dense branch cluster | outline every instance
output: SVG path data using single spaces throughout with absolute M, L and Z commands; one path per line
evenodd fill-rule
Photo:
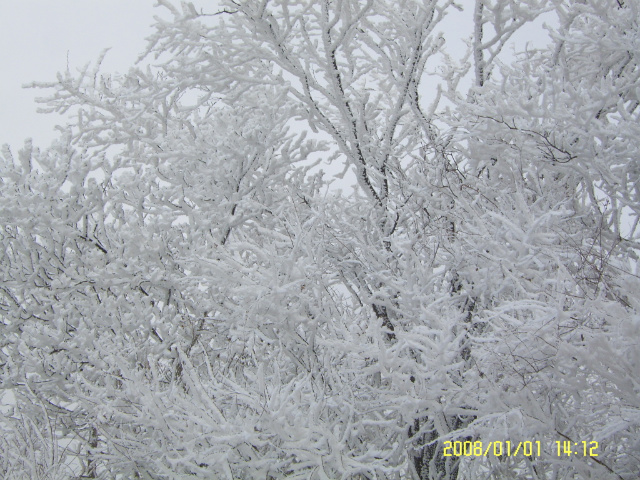
M 636 0 L 474 0 L 460 5 L 453 0 L 228 0 L 211 13 L 159 0 L 169 17 L 160 18 L 138 65 L 125 74 L 105 74 L 97 67 L 59 74 L 56 82 L 36 85 L 49 91 L 43 109 L 70 115 L 57 141 L 43 151 L 28 143 L 16 154 L 5 145 L 0 156 L 0 364 L 4 396 L 0 421 L 0 477 L 7 479 L 141 478 L 302 479 L 634 479 L 640 469 L 640 271 L 638 267 L 640 204 L 640 2 Z M 507 442 L 541 442 L 540 454 L 445 456 L 446 441 Z M 505 57 L 504 49 L 522 26 L 547 18 L 548 46 Z M 454 13 L 470 21 L 466 54 L 449 52 L 443 28 Z M 598 442 L 598 456 L 566 455 L 555 442 Z

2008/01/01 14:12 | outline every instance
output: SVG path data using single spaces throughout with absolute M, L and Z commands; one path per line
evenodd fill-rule
M 526 441 L 512 444 L 510 441 L 491 441 L 485 449 L 482 441 L 444 441 L 444 456 L 487 456 L 492 454 L 495 456 L 515 456 L 519 454 L 530 457 L 535 455 L 539 457 L 541 454 L 541 441 Z M 556 441 L 557 449 L 557 456 L 563 456 L 580 455 L 592 457 L 597 457 L 598 442 L 594 441 L 586 442 Z M 573 450 L 581 445 L 583 449 Z

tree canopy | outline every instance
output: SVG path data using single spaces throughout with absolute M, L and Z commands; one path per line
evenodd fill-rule
M 5 412 L 0 419 L 0 477 L 7 479 L 175 479 L 179 478 L 262 479 L 635 479 L 640 469 L 640 275 L 638 266 L 640 205 L 640 2 L 636 0 L 403 0 L 225 0 L 203 12 L 189 4 L 158 0 L 163 11 L 139 63 L 123 74 L 101 72 L 100 64 L 58 74 L 56 81 L 34 85 L 49 92 L 42 109 L 68 115 L 57 142 L 40 150 L 28 141 L 17 154 L 5 145 L 0 156 L 0 363 Z M 509 55 L 504 50 L 522 26 L 545 19 L 546 45 Z M 451 52 L 447 19 L 456 14 L 467 21 L 467 53 Z

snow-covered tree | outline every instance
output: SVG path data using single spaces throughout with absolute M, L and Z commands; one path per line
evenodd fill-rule
M 209 14 L 161 0 L 170 18 L 160 19 L 138 66 L 123 75 L 101 74 L 99 67 L 60 74 L 42 101 L 48 111 L 74 114 L 55 144 L 41 151 L 28 144 L 16 155 L 6 146 L 0 165 L 0 288 L 2 385 L 12 406 L 0 426 L 7 433 L 0 445 L 2 478 L 308 478 L 452 480 L 466 478 L 634 478 L 640 463 L 639 320 L 637 255 L 638 191 L 638 2 L 477 0 L 460 6 L 452 0 L 368 0 L 228 1 Z M 549 46 L 500 61 L 504 48 L 521 25 L 551 14 L 559 27 L 549 29 Z M 541 442 L 541 455 L 445 455 L 446 441 L 493 442 Z M 445 16 L 459 9 L 469 18 L 469 51 L 460 63 L 447 54 Z M 599 441 L 598 457 L 558 456 L 555 441 Z M 440 62 L 442 79 L 432 89 L 426 66 Z
M 502 65 L 490 80 L 473 89 L 472 99 L 455 114 L 462 136 L 460 145 L 476 195 L 468 210 L 466 236 L 467 266 L 483 272 L 483 282 L 475 281 L 472 289 L 483 302 L 476 303 L 477 321 L 483 321 L 483 349 L 476 349 L 477 363 L 494 385 L 501 385 L 499 415 L 514 414 L 520 419 L 517 434 L 523 438 L 538 434 L 550 444 L 556 441 L 599 441 L 599 457 L 558 458 L 557 453 L 532 464 L 532 478 L 565 478 L 634 478 L 640 464 L 638 437 L 640 405 L 637 379 L 638 345 L 637 263 L 639 210 L 637 141 L 640 126 L 638 110 L 638 50 L 637 2 L 580 2 L 557 2 L 558 28 L 551 31 L 551 44 L 545 49 L 524 52 L 512 65 Z M 508 477 L 518 476 L 503 465 L 494 467 Z M 501 424 L 491 415 L 489 430 Z M 474 210 L 480 223 L 472 222 Z

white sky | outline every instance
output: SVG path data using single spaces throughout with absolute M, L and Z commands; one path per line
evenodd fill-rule
M 126 71 L 146 45 L 145 38 L 152 30 L 153 16 L 162 13 L 164 9 L 153 8 L 154 0 L 0 0 L 0 144 L 8 143 L 15 149 L 21 147 L 25 138 L 32 137 L 37 145 L 44 147 L 56 136 L 53 128 L 58 123 L 64 123 L 62 118 L 56 115 L 36 114 L 37 105 L 33 99 L 47 93 L 31 89 L 22 89 L 21 85 L 36 81 L 55 81 L 57 72 L 67 70 L 67 57 L 72 72 L 95 60 L 104 48 L 112 47 L 103 64 L 104 71 Z

